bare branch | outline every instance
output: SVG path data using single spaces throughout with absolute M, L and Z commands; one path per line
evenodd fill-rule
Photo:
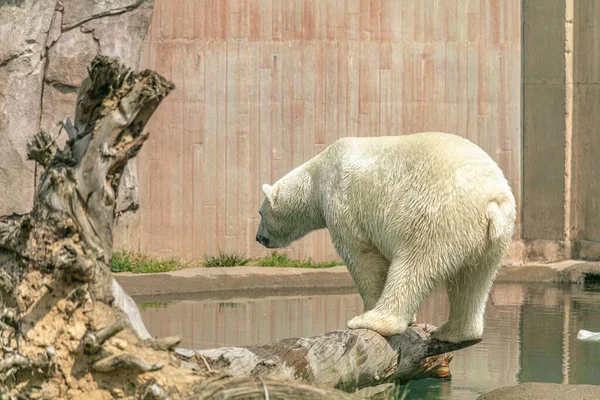
M 146 385 L 139 390 L 140 394 L 140 398 L 144 400 L 167 400 L 169 397 L 165 390 L 158 384 L 154 378 L 151 378 Z
M 29 229 L 31 228 L 31 219 L 29 214 L 14 214 L 0 217 L 0 248 L 15 252 L 20 252 L 29 233 Z
M 98 352 L 106 341 L 115 335 L 123 329 L 122 323 L 118 323 L 107 327 L 95 333 L 89 332 L 84 336 L 83 341 L 84 350 L 85 350 L 87 354 L 94 354 Z
M 163 368 L 163 364 L 150 364 L 145 361 L 136 355 L 127 353 L 108 357 L 100 360 L 93 364 L 92 369 L 99 372 L 108 372 L 119 369 L 127 369 L 139 372 L 144 372 L 155 371 Z
M 71 120 L 68 116 L 67 118 L 60 122 L 62 126 L 66 131 L 69 138 L 70 139 L 74 140 L 78 137 L 78 133 Z
M 48 353 L 53 354 L 50 350 L 34 358 L 29 358 L 22 355 L 17 354 L 8 357 L 0 361 L 0 372 L 14 368 L 18 370 L 19 369 L 49 368 L 52 364 L 52 360 Z
M 57 150 L 56 140 L 58 136 L 52 139 L 51 135 L 44 131 L 41 131 L 35 135 L 27 144 L 27 154 L 29 159 L 37 162 L 45 168 L 49 165 Z
M 181 342 L 181 336 L 169 336 L 162 338 L 158 338 L 148 341 L 149 346 L 157 350 L 171 350 Z

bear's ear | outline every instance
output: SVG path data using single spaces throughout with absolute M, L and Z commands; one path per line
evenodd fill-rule
M 275 199 L 275 191 L 273 187 L 273 186 L 267 184 L 263 184 L 262 187 L 263 192 L 266 197 L 271 204 L 272 204 Z

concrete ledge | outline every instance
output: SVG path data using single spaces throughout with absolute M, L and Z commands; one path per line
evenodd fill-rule
M 526 252 L 524 260 L 528 263 L 544 263 L 548 262 L 552 263 L 564 260 L 569 260 L 572 256 L 568 253 L 566 245 L 564 241 L 550 240 L 530 240 L 525 242 L 525 252 Z
M 596 242 L 581 240 L 577 240 L 575 244 L 577 251 L 577 257 L 583 260 L 596 261 L 600 259 L 600 243 Z
M 129 295 L 136 297 L 144 296 L 169 295 L 174 298 L 205 297 L 238 297 L 242 295 L 246 297 L 260 297 L 266 295 L 281 295 L 329 293 L 334 294 L 356 292 L 356 287 L 344 265 L 325 269 L 282 268 L 262 267 L 196 268 L 156 274 L 141 274 L 119 273 L 114 276 Z M 600 262 L 586 262 L 571 260 L 549 264 L 534 264 L 523 266 L 506 266 L 502 268 L 496 281 L 498 283 L 523 283 L 528 282 L 551 283 L 582 283 L 589 278 L 600 281 Z
M 548 283 L 570 283 L 581 284 L 588 280 L 592 280 L 596 281 L 600 280 L 600 262 L 592 262 L 576 260 L 570 260 L 547 264 L 531 264 L 523 266 L 513 267 L 502 267 L 496 281 L 498 283 L 523 283 L 527 282 Z
M 514 400 L 571 400 L 600 399 L 600 386 L 590 385 L 569 385 L 549 383 L 528 382 L 513 386 L 496 389 L 489 393 L 478 397 L 477 400 L 503 400 L 507 399 Z
M 503 264 L 508 266 L 528 264 L 539 264 L 554 263 L 575 258 L 582 261 L 600 261 L 600 242 L 594 241 L 578 240 L 572 241 L 572 248 L 568 248 L 564 241 L 556 240 L 546 240 L 539 239 L 535 240 L 513 240 L 504 260 Z
M 196 268 L 157 274 L 139 274 L 123 273 L 115 274 L 115 277 L 129 295 L 135 297 L 161 295 L 183 295 L 187 298 L 191 295 L 216 296 L 222 297 L 235 296 L 259 297 L 266 294 L 273 295 L 279 294 L 283 295 L 302 294 L 315 294 L 325 292 L 335 294 L 351 292 L 355 290 L 355 286 L 346 268 L 342 266 L 323 269 L 281 268 L 265 267 Z
M 518 266 L 506 266 L 501 269 L 496 280 L 499 283 L 522 283 L 527 282 L 550 283 L 556 283 L 560 281 L 560 277 L 564 270 L 568 270 L 581 263 L 581 261 L 571 260 L 545 264 L 534 263 Z

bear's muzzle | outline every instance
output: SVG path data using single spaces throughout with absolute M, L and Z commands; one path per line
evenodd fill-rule
M 257 241 L 265 247 L 269 248 L 269 239 L 259 234 L 257 234 L 256 237 L 256 241 Z

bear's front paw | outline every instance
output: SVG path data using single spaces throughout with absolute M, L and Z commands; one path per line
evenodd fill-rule
M 460 329 L 454 329 L 446 324 L 436 330 L 431 334 L 432 338 L 439 341 L 451 343 L 456 344 L 469 341 L 477 340 L 482 338 L 482 334 L 481 329 L 474 329 L 470 330 Z
M 348 322 L 347 325 L 349 329 L 369 329 L 374 331 L 383 336 L 390 336 L 404 333 L 407 328 L 407 323 L 398 317 L 382 314 L 376 310 L 372 310 L 355 317 Z

